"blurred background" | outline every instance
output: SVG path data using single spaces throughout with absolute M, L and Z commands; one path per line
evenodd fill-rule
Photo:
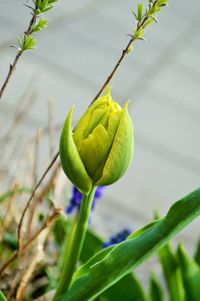
M 139 41 L 134 44 L 134 51 L 128 55 L 111 82 L 113 98 L 121 104 L 131 98 L 130 113 L 133 119 L 135 128 L 135 150 L 133 163 L 124 177 L 115 184 L 105 189 L 104 195 L 97 205 L 93 218 L 98 227 L 112 233 L 126 227 L 135 229 L 151 220 L 155 209 L 163 216 L 172 203 L 199 186 L 200 174 L 200 61 L 199 56 L 200 50 L 199 19 L 200 5 L 199 1 L 173 0 L 158 16 L 159 24 L 153 24 L 148 27 L 145 34 L 146 42 Z M 37 49 L 27 52 L 22 56 L 0 104 L 1 152 L 1 179 L 5 172 L 10 180 L 18 176 L 21 182 L 26 181 L 28 176 L 28 170 L 20 176 L 23 166 L 22 155 L 25 151 L 29 142 L 33 140 L 39 128 L 44 129 L 44 133 L 49 132 L 49 123 L 53 124 L 51 131 L 51 144 L 49 148 L 49 136 L 44 134 L 40 142 L 39 159 L 37 174 L 38 179 L 58 149 L 59 132 L 65 117 L 72 104 L 76 105 L 74 123 L 79 118 L 96 94 L 109 74 L 129 39 L 127 35 L 133 33 L 135 22 L 131 11 L 137 8 L 133 0 L 72 0 L 61 0 L 56 3 L 56 8 L 46 14 L 50 24 L 43 32 L 36 34 Z M 0 0 L 0 83 L 2 83 L 16 54 L 16 50 L 8 46 L 16 44 L 16 37 L 24 32 L 31 18 L 29 9 L 23 5 L 24 1 L 18 0 Z M 183 239 L 187 246 L 192 249 L 199 235 L 200 222 L 198 220 L 180 234 L 178 239 Z M 5 192 L 7 183 L 1 181 L 0 190 Z M 26 158 L 30 155 L 27 151 Z

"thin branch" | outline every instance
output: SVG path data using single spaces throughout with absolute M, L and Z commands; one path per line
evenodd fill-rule
M 34 5 L 34 7 L 28 6 L 30 5 L 25 4 L 25 6 L 32 10 L 31 15 L 32 13 L 32 17 L 29 24 L 27 29 L 24 33 L 24 37 L 22 39 L 18 38 L 18 48 L 17 46 L 18 51 L 13 63 L 14 64 L 10 64 L 10 67 L 5 80 L 0 90 L 0 100 L 9 82 L 17 64 L 23 52 L 27 50 L 33 49 L 35 44 L 35 39 L 30 35 L 33 33 L 37 31 L 43 30 L 46 26 L 47 24 L 47 20 L 43 19 L 44 20 L 43 24 L 39 23 L 37 24 L 36 25 L 38 16 L 53 8 L 54 6 L 53 2 L 56 2 L 54 1 L 50 1 L 53 3 L 49 3 L 48 1 L 32 1 Z
M 60 167 L 60 163 L 59 165 L 58 163 L 51 176 L 51 177 L 46 185 L 42 190 L 40 194 L 38 196 L 35 202 L 34 201 L 31 207 L 30 205 L 30 211 L 28 223 L 27 222 L 29 231 L 25 231 L 29 233 L 29 236 L 26 237 L 29 237 L 31 232 L 31 226 L 34 215 L 36 208 L 41 202 L 46 194 L 48 193 L 51 188 L 54 188 L 55 179 L 57 175 L 58 171 Z M 20 243 L 17 244 L 20 245 Z
M 128 53 L 128 50 L 131 45 L 133 42 L 134 38 L 132 37 L 129 41 L 125 49 L 123 50 L 121 55 L 113 69 L 110 74 L 107 78 L 106 80 L 99 91 L 90 104 L 91 105 L 101 94 L 108 85 L 113 77 L 117 70 L 121 64 L 121 63 L 125 57 Z
M 51 98 L 49 98 L 48 101 L 48 135 L 49 145 L 49 149 L 50 159 L 53 155 L 54 151 L 53 143 L 54 139 L 54 131 L 53 118 L 54 120 L 53 115 L 53 103 Z
M 23 49 L 20 49 L 17 54 L 12 64 L 10 64 L 9 70 L 7 74 L 6 78 L 0 90 L 0 99 L 1 99 L 6 88 L 8 84 L 19 60 L 21 56 L 24 51 Z M 24 34 L 27 36 L 31 33 L 32 27 L 36 20 L 37 17 L 34 13 L 29 24 L 28 28 L 25 32 Z
M 37 190 L 40 186 L 46 176 L 54 164 L 58 157 L 59 153 L 57 153 L 54 157 L 50 164 L 49 165 L 46 169 L 45 171 L 35 186 L 30 196 L 30 197 L 27 202 L 21 217 L 18 228 L 18 248 L 20 251 L 21 247 L 20 245 L 21 237 L 21 230 L 23 223 L 25 215 L 31 202 L 34 197 Z
M 32 187 L 33 187 L 36 185 L 37 181 L 38 161 L 39 161 L 39 147 L 40 133 L 40 129 L 38 129 L 36 134 L 34 146 L 33 164 L 33 168 L 32 179 L 33 180 Z M 33 218 L 35 209 L 34 202 L 31 207 L 30 205 L 28 220 L 27 225 L 26 235 L 27 233 L 26 238 L 29 238 L 30 236 L 31 231 L 32 223 Z
M 130 35 L 131 37 L 127 45 L 123 51 L 122 51 L 121 55 L 118 60 L 111 72 L 104 83 L 99 91 L 90 104 L 91 105 L 101 94 L 108 85 L 113 77 L 120 66 L 122 62 L 126 56 L 129 52 L 130 47 L 134 41 L 135 41 L 138 39 L 136 35 L 137 32 L 143 27 L 145 23 L 148 19 L 149 17 L 147 13 L 145 16 L 144 14 L 143 20 L 139 23 L 137 23 L 137 28 L 134 35 Z
M 34 147 L 33 164 L 32 178 L 33 182 L 32 185 L 35 186 L 37 182 L 37 173 L 38 169 L 39 153 L 39 149 L 40 133 L 40 129 L 38 129 L 36 133 Z
M 9 70 L 5 80 L 0 91 L 0 99 L 1 99 L 4 92 L 4 90 L 5 90 L 12 75 L 14 71 L 18 61 L 21 56 L 23 52 L 22 50 L 19 50 L 14 60 L 13 64 L 10 64 Z

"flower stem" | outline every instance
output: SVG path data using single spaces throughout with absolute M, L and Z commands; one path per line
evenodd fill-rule
M 89 194 L 82 197 L 80 210 L 74 225 L 72 225 L 70 234 L 67 240 L 64 244 L 63 261 L 62 267 L 58 284 L 55 295 L 52 301 L 54 301 L 68 289 L 73 275 L 74 269 L 79 258 L 82 247 L 84 240 L 88 224 L 89 216 L 90 216 L 91 208 L 96 187 L 93 187 Z

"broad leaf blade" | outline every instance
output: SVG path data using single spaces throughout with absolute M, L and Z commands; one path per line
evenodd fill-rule
M 88 301 L 94 298 L 109 287 L 118 281 L 123 277 L 129 273 L 131 269 L 135 268 L 143 262 L 147 260 L 150 256 L 156 252 L 174 236 L 200 214 L 200 189 L 197 189 L 173 205 L 166 216 L 162 219 L 153 224 L 139 235 L 133 238 L 121 243 L 112 249 L 102 260 L 98 261 L 91 267 L 87 273 L 75 281 L 67 293 L 57 299 L 57 301 Z
M 127 275 L 121 279 L 115 284 L 109 288 L 98 297 L 100 301 L 123 301 L 121 300 L 130 301 L 145 301 L 146 299 L 143 288 L 137 279 L 134 275 L 129 274 Z
M 145 301 L 146 299 L 144 291 L 142 287 L 137 279 L 134 275 L 130 274 L 127 275 L 121 279 L 115 284 L 105 291 L 99 296 L 99 300 L 102 301 L 119 301 L 123 300 L 130 301 L 134 300 L 135 301 Z M 87 231 L 87 232 L 80 258 L 81 262 L 83 263 L 88 260 L 93 256 L 101 249 L 104 253 L 104 254 L 109 252 L 110 248 L 108 249 L 104 249 L 102 250 L 103 240 L 94 233 L 90 231 Z

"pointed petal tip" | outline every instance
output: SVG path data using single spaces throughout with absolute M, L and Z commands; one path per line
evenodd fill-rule
M 131 100 L 130 99 L 126 101 L 122 109 L 124 111 L 128 111 L 129 103 L 130 105 Z
M 111 90 L 113 86 L 113 84 L 112 86 L 111 84 L 107 86 L 105 91 L 105 95 L 108 94 L 110 95 L 111 94 Z

